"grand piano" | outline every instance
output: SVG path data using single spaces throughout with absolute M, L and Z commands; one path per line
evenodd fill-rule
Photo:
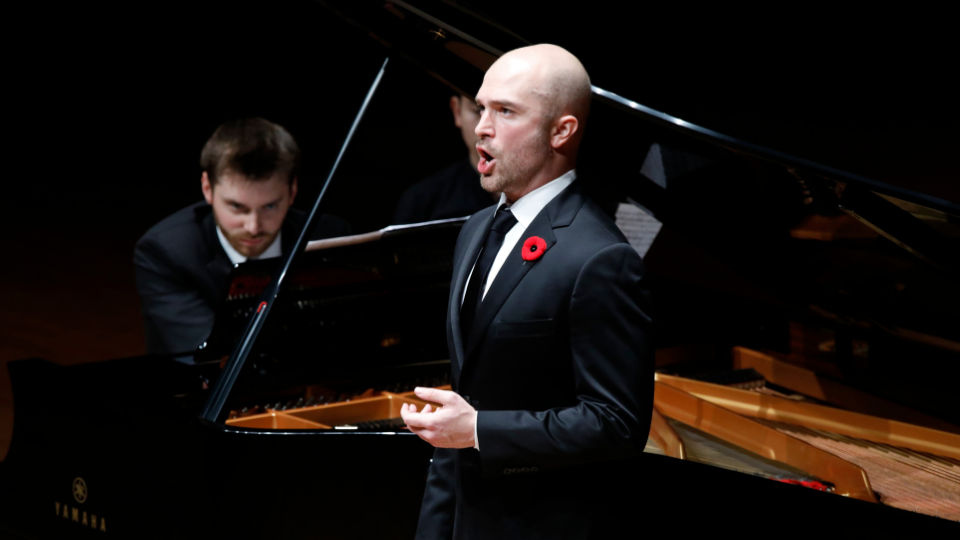
M 653 283 L 657 337 L 655 410 L 645 456 L 652 470 L 647 491 L 657 502 L 657 519 L 675 527 L 689 515 L 723 517 L 748 509 L 747 524 L 788 523 L 803 512 L 856 521 L 858 531 L 883 530 L 891 519 L 928 529 L 960 520 L 960 416 L 951 385 L 960 372 L 960 268 L 957 261 L 960 207 L 954 202 L 828 167 L 685 122 L 594 86 L 594 107 L 579 169 L 587 188 L 642 253 Z M 401 403 L 421 403 L 410 391 L 418 385 L 448 388 L 449 370 L 444 325 L 454 242 L 463 220 L 453 219 L 310 243 L 295 260 L 241 365 L 234 359 L 268 288 L 278 280 L 278 260 L 253 261 L 236 266 L 209 340 L 198 350 L 61 367 L 37 358 L 9 363 L 15 418 L 11 446 L 0 450 L 0 532 L 27 538 L 121 537 L 411 538 L 433 449 L 405 430 L 398 418 Z M 420 67 L 453 90 L 473 95 L 485 70 L 501 52 L 526 44 L 519 36 L 456 1 L 322 0 L 328 16 L 341 18 L 384 45 L 385 56 Z M 708 519 L 682 523 L 688 532 L 711 532 Z M 214 390 L 223 395 L 223 406 L 207 419 Z M 222 374 L 237 369 L 228 385 Z M 638 515 L 638 530 L 651 524 Z

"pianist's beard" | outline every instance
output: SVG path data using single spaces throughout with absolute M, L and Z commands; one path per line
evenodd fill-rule
M 535 174 L 543 165 L 552 150 L 549 144 L 549 122 L 542 122 L 530 136 L 520 144 L 510 145 L 503 149 L 497 149 L 481 144 L 482 148 L 494 157 L 496 161 L 494 169 L 490 175 L 481 175 L 480 179 L 482 188 L 486 191 L 492 193 L 497 193 L 505 191 L 512 192 L 520 190 L 530 182 Z
M 279 230 L 271 232 L 264 231 L 256 235 L 251 235 L 242 229 L 236 230 L 231 230 L 223 226 L 214 211 L 214 219 L 217 226 L 224 235 L 232 247 L 239 253 L 245 257 L 250 258 L 254 258 L 260 256 L 271 246 L 279 232 Z M 240 242 L 243 240 L 262 239 L 264 240 L 254 246 L 247 246 Z

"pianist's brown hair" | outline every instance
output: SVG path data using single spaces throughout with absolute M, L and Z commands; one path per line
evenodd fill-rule
M 215 184 L 222 173 L 229 171 L 240 174 L 251 180 L 261 180 L 270 178 L 275 172 L 285 173 L 290 184 L 297 175 L 300 163 L 300 150 L 292 135 L 281 126 L 261 118 L 247 118 L 228 121 L 220 125 L 203 147 L 200 160 L 201 168 L 208 173 L 211 184 Z

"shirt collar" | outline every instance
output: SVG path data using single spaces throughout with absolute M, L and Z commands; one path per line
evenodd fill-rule
M 547 204 L 576 179 L 576 171 L 572 169 L 556 179 L 528 193 L 509 206 L 511 212 L 524 227 L 528 227 L 533 220 Z M 506 195 L 502 193 L 497 207 L 507 203 Z
M 221 245 L 229 258 L 233 264 L 241 264 L 249 259 L 237 251 L 229 242 L 218 225 L 216 227 L 217 234 Z M 274 240 L 264 253 L 257 257 L 250 258 L 256 260 L 280 256 L 282 254 L 281 249 L 281 239 L 282 231 L 279 232 Z

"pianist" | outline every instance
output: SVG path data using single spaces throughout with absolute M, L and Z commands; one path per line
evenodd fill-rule
M 201 151 L 201 190 L 205 200 L 177 211 L 148 230 L 136 244 L 134 255 L 136 281 L 145 328 L 147 349 L 150 353 L 175 353 L 195 350 L 209 335 L 217 309 L 228 291 L 231 266 L 248 260 L 280 256 L 294 242 L 306 219 L 305 212 L 290 208 L 297 193 L 297 179 L 300 151 L 294 139 L 283 127 L 260 118 L 227 121 L 217 128 Z M 349 224 L 335 217 L 323 214 L 312 234 L 312 240 L 351 234 Z
M 394 224 L 417 223 L 434 220 L 468 216 L 496 202 L 500 194 L 490 194 L 481 187 L 476 166 L 479 161 L 479 155 L 476 148 L 477 137 L 474 131 L 479 119 L 478 107 L 471 98 L 458 95 L 449 97 L 449 105 L 453 116 L 454 124 L 459 130 L 468 154 L 462 159 L 444 168 L 407 189 L 399 200 L 394 217 Z
M 647 439 L 653 400 L 653 361 L 649 312 L 642 260 L 601 208 L 584 196 L 576 170 L 577 153 L 589 110 L 591 91 L 588 75 L 575 57 L 557 46 L 539 45 L 508 52 L 490 67 L 476 98 L 481 110 L 477 131 L 482 186 L 489 192 L 502 192 L 498 204 L 474 214 L 463 226 L 455 250 L 447 330 L 454 392 L 417 387 L 416 395 L 443 407 L 403 405 L 400 413 L 409 429 L 435 447 L 417 531 L 417 539 L 488 538 L 612 539 L 637 537 L 650 526 L 647 498 L 657 487 L 645 485 L 639 457 Z

